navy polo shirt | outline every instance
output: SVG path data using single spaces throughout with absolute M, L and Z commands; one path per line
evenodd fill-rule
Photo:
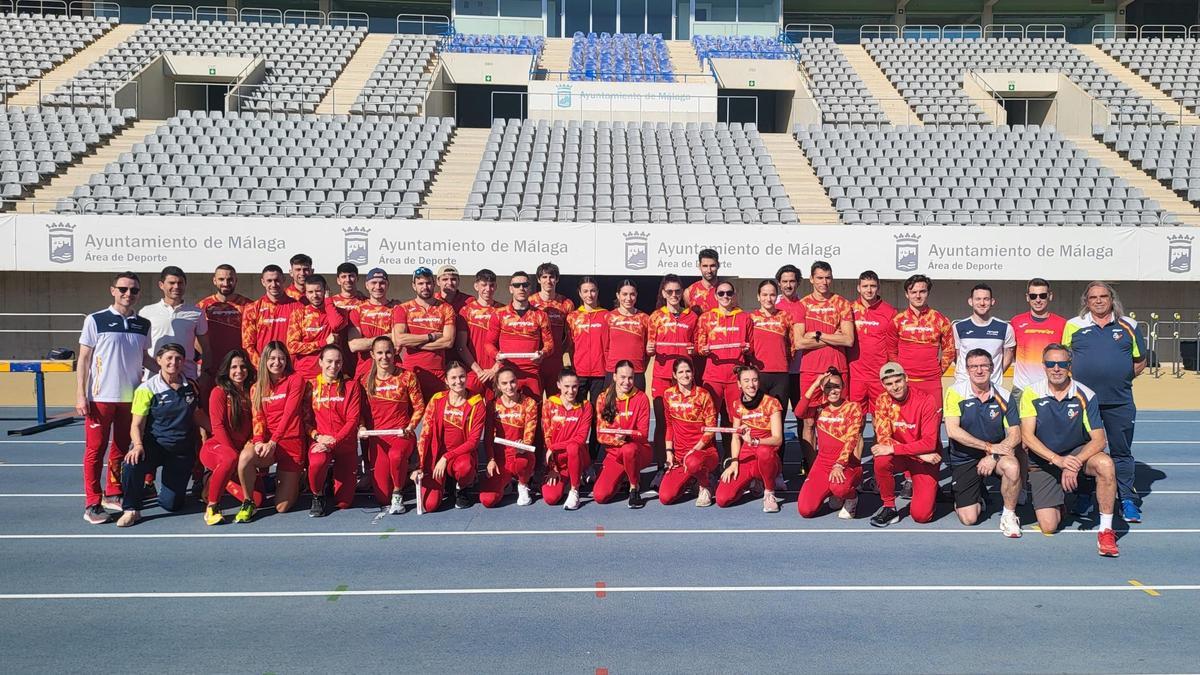
M 1004 388 L 992 387 L 989 399 L 982 401 L 977 397 L 969 382 L 956 384 L 947 390 L 944 399 L 943 414 L 947 417 L 957 417 L 961 428 L 975 438 L 988 443 L 998 443 L 1004 440 L 1008 429 L 1019 424 L 1018 407 L 1011 404 L 1011 393 Z M 952 439 L 950 443 L 949 462 L 952 467 L 982 458 L 983 451 L 965 446 Z
M 135 391 L 132 406 L 132 414 L 147 417 L 146 428 L 147 435 L 160 446 L 169 448 L 194 441 L 198 435 L 193 415 L 198 405 L 198 396 L 191 380 L 186 380 L 177 390 L 168 385 L 160 374 L 156 374 L 138 387 Z
M 1102 326 L 1095 323 L 1092 316 L 1069 319 L 1064 330 L 1063 344 L 1071 349 L 1072 359 L 1072 377 L 1095 392 L 1100 404 L 1113 405 L 1133 403 L 1132 384 L 1134 377 L 1134 361 L 1141 360 L 1146 353 L 1145 341 L 1134 321 L 1124 317 Z
M 1048 382 L 1044 379 L 1022 390 L 1020 405 L 1020 419 L 1036 418 L 1035 436 L 1054 452 L 1064 457 L 1090 440 L 1090 434 L 1093 429 L 1103 428 L 1099 412 L 1099 405 L 1096 395 L 1091 389 L 1075 380 L 1071 381 L 1067 394 L 1062 400 L 1058 400 L 1050 390 Z M 1031 451 L 1028 456 L 1032 463 L 1045 467 L 1050 464 Z

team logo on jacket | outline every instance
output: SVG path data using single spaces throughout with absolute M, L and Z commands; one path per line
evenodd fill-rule
M 1175 273 L 1186 273 L 1191 270 L 1192 254 L 1192 244 L 1194 237 L 1186 234 L 1168 236 L 1168 271 Z
M 73 263 L 75 251 L 73 230 L 77 227 L 71 223 L 52 223 L 47 225 L 48 232 L 49 260 L 56 263 Z
M 343 228 L 344 238 L 344 260 L 357 265 L 367 265 L 369 257 L 369 250 L 368 246 L 370 229 L 366 227 L 359 227 L 352 226 Z
M 644 232 L 635 232 L 624 232 L 625 246 L 625 267 L 630 270 L 645 270 L 648 266 L 648 242 L 649 234 Z
M 919 243 L 920 235 L 914 234 L 899 234 L 894 236 L 896 241 L 895 258 L 895 266 L 897 271 L 908 272 L 913 272 L 917 270 L 919 265 Z

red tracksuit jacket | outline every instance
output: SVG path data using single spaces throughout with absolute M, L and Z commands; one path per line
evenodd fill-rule
M 432 397 L 426 407 L 418 446 L 423 462 L 433 463 L 444 454 L 450 461 L 462 455 L 475 453 L 483 434 L 486 416 L 485 403 L 482 396 L 471 396 L 462 405 L 452 405 L 449 400 L 449 393 L 441 390 Z
M 334 441 L 330 447 L 353 447 L 357 439 L 357 432 L 362 416 L 362 393 L 359 384 L 353 380 L 327 380 L 322 374 L 306 382 L 306 411 L 310 415 L 309 434 L 310 439 L 315 441 L 318 435 L 327 435 L 333 437 Z
M 493 357 L 498 353 L 531 353 L 540 350 L 544 356 L 552 354 L 555 348 L 554 340 L 546 313 L 531 307 L 519 314 L 510 304 L 498 309 L 490 320 L 487 340 Z M 536 377 L 540 368 L 528 359 L 511 359 L 506 362 L 524 375 Z
M 893 444 L 895 454 L 899 456 L 914 456 L 932 452 L 940 447 L 939 429 L 941 421 L 941 402 L 919 390 L 910 386 L 905 401 L 899 402 L 886 392 L 878 397 L 875 404 L 873 423 L 877 439 L 876 444 Z
M 254 365 L 258 367 L 261 353 L 270 341 L 278 341 L 287 344 L 291 313 L 300 307 L 300 302 L 286 296 L 276 303 L 266 295 L 243 308 L 241 330 L 243 347 L 250 356 Z
M 685 344 L 695 346 L 698 317 L 689 307 L 676 316 L 665 306 L 650 315 L 651 317 L 648 346 L 654 346 L 654 378 L 660 380 L 670 380 L 677 357 L 690 355 L 686 346 L 682 347 L 661 345 L 657 343 Z
M 910 307 L 892 318 L 896 336 L 896 350 L 890 357 L 902 365 L 910 381 L 940 381 L 942 374 L 956 361 L 956 349 L 953 338 L 951 322 L 941 313 L 927 307 L 919 313 Z
M 717 411 L 709 391 L 700 386 L 694 386 L 689 394 L 685 394 L 676 386 L 671 386 L 662 397 L 666 419 L 666 440 L 671 443 L 675 452 L 685 454 L 693 449 L 700 440 L 706 446 L 712 446 L 714 433 L 702 431 L 704 427 L 715 427 L 717 423 Z
M 509 406 L 505 404 L 502 397 L 497 396 L 489 410 L 485 448 L 488 460 L 506 452 L 507 446 L 495 444 L 493 439 L 498 438 L 533 445 L 538 421 L 538 404 L 531 396 L 524 396 L 519 403 Z
M 865 304 L 860 298 L 851 305 L 855 328 L 855 341 L 847 353 L 850 371 L 853 377 L 877 379 L 880 370 L 887 361 L 890 355 L 896 353 L 896 335 L 893 320 L 896 314 L 896 309 L 883 300 L 878 300 L 872 305 Z
M 360 380 L 367 403 L 366 410 L 365 426 L 371 429 L 397 429 L 406 428 L 413 431 L 424 414 L 425 404 L 415 376 L 409 371 L 397 370 L 396 374 L 376 381 L 374 393 L 370 393 L 369 384 L 371 373 L 367 373 Z
M 321 349 L 332 342 L 347 325 L 346 315 L 327 299 L 320 309 L 306 303 L 301 304 L 292 312 L 287 330 L 287 347 L 296 371 L 307 378 L 315 377 L 319 370 L 318 355 Z
M 647 357 L 646 348 L 650 327 L 649 316 L 637 310 L 631 315 L 625 315 L 618 308 L 607 313 L 606 329 L 608 333 L 608 343 L 605 358 L 605 372 L 615 372 L 616 364 L 622 360 L 629 360 L 633 363 L 634 371 L 640 373 L 645 371 Z
M 221 387 L 217 386 L 212 391 L 209 398 L 208 413 L 214 439 L 223 446 L 239 451 L 243 448 L 253 435 L 253 420 L 249 404 L 238 411 L 238 423 L 236 427 L 231 426 L 229 398 Z
M 617 395 L 616 407 L 617 411 L 615 419 L 611 422 L 604 420 L 602 416 L 607 399 L 608 389 L 598 395 L 595 411 L 597 432 L 601 429 L 624 429 L 633 430 L 633 434 L 613 434 L 597 433 L 597 441 L 605 446 L 618 447 L 630 442 L 648 442 L 649 430 L 650 407 L 649 397 L 643 392 L 635 388 L 627 396 Z
M 269 441 L 298 440 L 302 438 L 303 416 L 301 411 L 305 390 L 305 380 L 295 372 L 287 374 L 270 392 L 264 392 L 262 399 L 262 410 L 256 409 L 253 414 L 253 442 L 264 443 Z M 252 387 L 252 402 L 258 386 L 256 382 Z
M 857 465 L 860 461 L 852 456 L 861 436 L 864 420 L 864 410 L 858 402 L 846 401 L 836 408 L 828 404 L 822 392 L 811 401 L 803 397 L 797 406 L 797 415 L 803 417 L 809 409 L 817 409 L 818 413 L 815 425 L 818 434 L 817 443 L 819 456 L 833 456 L 835 462 L 847 466 Z
M 546 449 L 551 450 L 563 449 L 570 443 L 582 445 L 586 444 L 591 428 L 593 416 L 590 403 L 585 401 L 568 408 L 563 402 L 560 396 L 556 395 L 548 398 L 543 405 L 542 416 L 542 430 Z
M 749 344 L 753 328 L 749 314 L 739 308 L 728 312 L 718 308 L 704 313 L 699 319 L 697 330 L 697 348 L 701 349 L 713 345 L 734 345 Z M 738 346 L 715 350 L 707 355 L 704 376 L 704 382 L 736 382 L 734 371 L 735 367 L 746 364 L 746 353 Z
M 607 319 L 608 310 L 600 308 L 589 309 L 581 305 L 578 309 L 569 315 L 567 319 L 571 345 L 571 361 L 579 377 L 602 377 L 606 374 L 604 361 L 608 346 Z

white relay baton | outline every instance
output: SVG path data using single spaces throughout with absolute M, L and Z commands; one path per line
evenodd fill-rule
M 360 428 L 358 434 L 359 438 L 391 436 L 405 437 L 411 433 L 407 428 L 387 429 L 375 429 L 369 430 L 364 428 Z
M 497 437 L 493 439 L 493 442 L 500 445 L 511 447 L 524 452 L 532 453 L 536 450 L 535 446 L 517 441 L 508 440 L 506 439 Z
M 509 353 L 501 352 L 496 355 L 497 360 L 528 359 L 533 359 L 538 357 L 540 353 L 534 352 L 525 352 Z
M 701 429 L 706 433 L 714 433 L 731 434 L 736 433 L 736 428 L 732 427 L 706 426 Z

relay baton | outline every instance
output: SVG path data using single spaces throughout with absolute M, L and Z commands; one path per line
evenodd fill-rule
M 708 347 L 710 351 L 725 349 L 742 349 L 745 343 L 729 343 L 727 344 L 717 344 L 709 345 Z
M 507 353 L 501 352 L 496 355 L 497 360 L 528 359 L 533 359 L 538 357 L 538 352 L 521 352 Z
M 536 450 L 535 446 L 517 441 L 508 440 L 503 438 L 494 438 L 493 442 L 500 445 L 511 447 L 524 452 L 532 453 Z
M 377 429 L 369 430 L 360 428 L 358 435 L 359 438 L 377 437 L 386 436 L 396 436 L 403 437 L 409 435 L 410 431 L 406 428 L 388 429 Z
M 425 511 L 423 498 L 422 481 L 422 473 L 419 469 L 415 480 L 416 498 L 416 513 L 419 515 L 424 515 Z
M 629 429 L 597 429 L 597 433 L 602 434 L 629 435 L 633 434 L 635 430 Z
M 736 428 L 732 427 L 706 426 L 701 429 L 706 433 L 714 433 L 731 434 L 736 433 Z
M 659 342 L 655 343 L 657 347 L 670 347 L 685 348 L 693 346 L 691 343 L 683 342 Z

